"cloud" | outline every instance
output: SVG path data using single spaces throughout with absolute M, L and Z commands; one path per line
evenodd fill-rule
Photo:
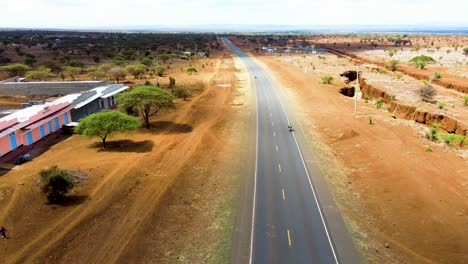
M 435 0 L 290 0 L 227 0 L 223 1 L 217 0 L 180 1 L 162 0 L 22 0 L 18 1 L 6 0 L 0 0 L 0 5 L 4 10 L 0 23 L 0 27 L 95 27 L 118 26 L 155 25 L 192 25 L 215 24 L 253 24 L 264 25 L 268 24 L 285 25 L 336 25 L 359 24 L 369 25 L 382 24 L 400 25 L 405 24 L 430 25 L 447 24 L 468 26 L 468 17 L 465 13 L 468 8 L 468 2 L 464 0 L 446 0 L 442 2 Z

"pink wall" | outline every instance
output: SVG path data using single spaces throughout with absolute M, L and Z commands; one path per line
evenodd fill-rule
M 3 155 L 11 150 L 10 142 L 9 139 L 8 134 L 7 136 L 0 138 L 0 155 Z

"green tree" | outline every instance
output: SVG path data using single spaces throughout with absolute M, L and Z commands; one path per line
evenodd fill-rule
M 413 64 L 418 68 L 423 69 L 424 69 L 427 64 L 430 63 L 436 62 L 436 60 L 429 56 L 424 55 L 420 55 L 415 57 L 408 61 Z
M 125 67 L 126 71 L 130 74 L 134 76 L 135 79 L 139 79 L 147 70 L 148 69 L 146 65 L 142 64 L 132 64 L 134 65 L 129 65 Z
M 40 171 L 41 190 L 45 193 L 47 198 L 50 203 L 55 203 L 60 202 L 65 195 L 74 187 L 74 180 L 66 170 L 61 170 L 55 165 Z
M 160 109 L 175 108 L 174 100 L 174 96 L 165 90 L 161 88 L 153 86 L 141 86 L 133 89 L 127 92 L 122 93 L 117 95 L 116 100 L 120 108 L 128 113 L 137 113 L 142 116 L 142 117 L 148 130 L 150 128 L 149 117 L 156 114 Z
M 56 75 L 51 72 L 51 69 L 43 67 L 37 68 L 39 69 L 28 71 L 25 75 L 25 77 L 32 80 L 36 80 L 43 81 L 50 77 L 54 77 Z
M 80 120 L 78 125 L 75 129 L 75 132 L 91 138 L 96 136 L 102 140 L 103 148 L 106 148 L 106 140 L 112 136 L 117 133 L 130 133 L 140 127 L 140 123 L 138 119 L 134 117 L 125 114 L 119 111 L 111 110 L 104 110 L 97 113 L 92 114 Z
M 81 73 L 82 69 L 78 67 L 66 66 L 65 65 L 62 69 L 62 73 L 66 76 L 70 77 L 73 80 L 75 80 L 77 76 Z
M 11 64 L 4 66 L 0 67 L 1 70 L 6 71 L 9 75 L 11 77 L 20 76 L 24 76 L 24 74 L 32 68 L 26 65 L 22 64 L 15 63 L 17 64 Z
M 127 72 L 124 68 L 119 66 L 117 66 L 110 68 L 107 72 L 107 74 L 108 78 L 114 80 L 118 83 L 120 82 L 118 81 L 125 79 Z
M 140 63 L 148 67 L 151 67 L 153 63 L 151 59 L 147 58 L 142 58 L 144 59 L 141 59 Z
M 191 65 L 189 66 L 184 70 L 188 73 L 190 74 L 188 75 L 192 75 L 195 71 L 196 74 L 197 70 L 197 69 Z

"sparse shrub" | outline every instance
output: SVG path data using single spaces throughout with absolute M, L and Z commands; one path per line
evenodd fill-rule
M 433 76 L 433 79 L 436 80 L 443 78 L 442 77 L 441 73 L 437 72 L 435 72 Z
M 84 68 L 84 64 L 80 61 L 76 60 L 71 60 L 67 62 L 66 65 L 67 66 L 82 68 Z
M 430 125 L 429 130 L 427 136 L 428 139 L 432 141 L 436 141 L 438 140 L 437 135 L 439 130 L 441 126 L 441 124 L 439 123 L 434 123 Z
M 466 56 L 468 56 L 468 47 L 464 47 L 466 48 L 463 48 L 463 54 Z
M 61 170 L 55 165 L 47 169 L 40 171 L 41 189 L 45 194 L 47 198 L 50 203 L 55 203 L 60 202 L 63 198 L 74 186 L 74 179 L 69 174 L 66 170 Z
M 335 79 L 331 76 L 327 75 L 323 76 L 321 78 L 321 83 L 324 84 L 332 84 L 334 80 Z
M 436 91 L 435 89 L 429 81 L 426 81 L 423 86 L 418 89 L 418 91 L 417 91 L 420 97 L 423 102 L 431 102 L 436 93 Z
M 391 94 L 390 97 L 391 100 L 394 101 L 396 100 L 396 95 L 395 94 Z
M 377 99 L 375 103 L 375 105 L 377 109 L 381 109 L 384 103 L 384 99 L 381 97 Z
M 371 117 L 370 115 L 367 117 L 369 125 L 373 125 L 372 115 Z
M 368 102 L 370 98 L 368 94 L 366 94 L 364 95 L 365 103 L 369 103 Z
M 427 147 L 423 150 L 426 152 L 433 152 L 433 150 L 429 147 Z
M 390 67 L 393 72 L 395 72 L 397 70 L 397 66 L 399 62 L 399 61 L 394 59 L 390 61 Z
M 379 73 L 380 74 L 385 74 L 387 71 L 385 69 L 381 68 L 377 68 L 376 70 L 375 68 L 375 72 Z
M 162 77 L 164 75 L 165 69 L 164 67 L 160 66 L 159 65 L 156 69 L 156 73 L 158 77 Z
M 446 103 L 444 102 L 437 102 L 436 106 L 437 106 L 438 109 L 443 109 L 446 105 Z
M 400 79 L 403 78 L 403 74 L 400 72 L 396 71 L 394 74 L 394 76 L 396 79 Z
M 172 89 L 176 88 L 175 87 L 176 79 L 172 77 L 169 77 L 169 87 L 167 88 Z
M 436 133 L 436 137 L 441 140 L 447 144 L 453 143 L 454 144 L 458 145 L 465 141 L 465 136 L 463 135 L 447 133 Z
M 464 106 L 468 106 L 468 95 L 464 95 L 463 99 L 464 105 Z
M 185 100 L 190 96 L 189 92 L 186 88 L 182 87 L 175 89 L 173 91 L 175 97 L 179 98 L 183 98 Z
M 151 86 L 151 82 L 148 80 L 147 79 L 144 83 L 145 86 Z

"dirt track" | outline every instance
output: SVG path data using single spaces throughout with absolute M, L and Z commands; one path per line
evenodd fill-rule
M 205 87 L 202 93 L 187 102 L 178 102 L 176 111 L 161 114 L 153 120 L 153 130 L 142 130 L 132 136 L 115 138 L 109 151 L 102 151 L 93 143 L 78 136 L 74 136 L 54 146 L 41 156 L 0 178 L 1 205 L 0 221 L 9 231 L 10 239 L 0 243 L 0 263 L 15 263 L 33 262 L 41 263 L 102 263 L 129 262 L 170 263 L 178 252 L 184 252 L 187 264 L 195 257 L 208 260 L 214 259 L 210 255 L 219 241 L 226 241 L 225 228 L 229 230 L 233 198 L 236 192 L 236 184 L 239 176 L 234 168 L 239 161 L 221 153 L 235 152 L 242 145 L 238 136 L 243 131 L 236 127 L 242 119 L 242 106 L 232 106 L 234 88 L 237 84 L 232 58 L 226 57 L 218 61 L 214 71 L 197 76 L 204 80 Z M 37 177 L 38 170 L 55 163 L 62 168 L 84 171 L 90 178 L 75 189 L 68 204 L 64 206 L 45 205 L 44 199 L 38 188 Z M 191 217 L 196 217 L 198 224 L 185 228 L 185 232 L 196 234 L 205 241 L 198 250 L 185 252 L 184 248 L 193 243 L 184 240 L 183 233 L 165 233 L 170 224 L 176 222 L 190 225 Z M 185 215 L 171 215 L 169 206 L 182 204 L 189 208 L 203 207 L 210 212 L 208 216 L 197 210 L 187 209 Z M 222 226 L 217 229 L 199 230 L 216 224 L 222 214 L 228 214 Z M 179 182 L 170 193 L 166 192 L 180 177 L 185 180 L 187 186 L 198 187 L 193 190 L 181 188 L 185 184 Z M 229 167 L 229 177 L 219 179 L 219 172 L 225 172 Z M 187 197 L 195 196 L 201 202 L 184 200 L 182 194 Z M 226 135 L 231 135 L 231 141 L 225 141 Z M 197 171 L 196 168 L 204 168 L 208 171 Z M 215 197 L 219 193 L 225 193 L 225 196 Z M 227 83 L 227 87 L 215 86 Z M 177 217 L 176 221 L 168 216 Z M 225 206 L 220 212 L 219 206 Z
M 282 62 L 275 57 L 263 56 L 258 59 L 269 68 L 273 76 L 284 86 L 284 90 L 291 107 L 295 108 L 300 123 L 309 133 L 309 140 L 319 154 L 321 165 L 348 220 L 357 242 L 370 263 L 468 263 L 468 244 L 466 189 L 468 170 L 467 161 L 457 156 L 455 151 L 422 139 L 420 134 L 409 121 L 395 120 L 387 113 L 363 102 L 359 102 L 359 116 L 353 117 L 353 99 L 340 95 L 337 90 L 345 85 L 339 80 L 334 86 L 319 84 L 321 75 L 299 70 L 290 63 Z M 423 151 L 426 146 L 432 148 L 434 152 L 430 153 Z M 368 125 L 368 116 L 372 116 L 374 125 Z

